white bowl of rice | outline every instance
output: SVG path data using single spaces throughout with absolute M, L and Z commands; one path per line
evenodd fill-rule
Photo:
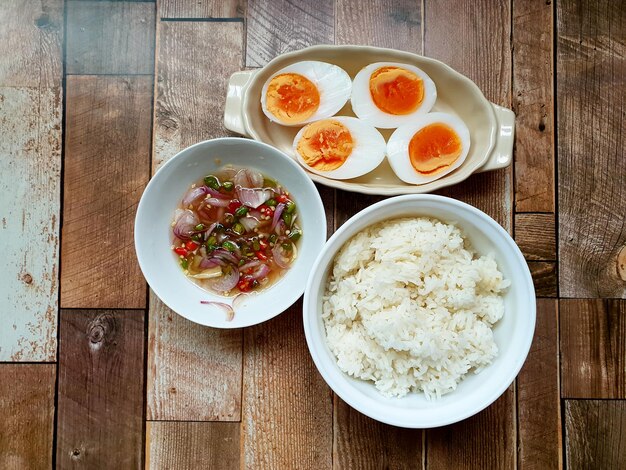
M 428 428 L 452 424 L 473 415 L 490 405 L 509 387 L 522 367 L 531 345 L 536 319 L 535 294 L 531 276 L 520 250 L 505 230 L 486 214 L 471 206 L 453 199 L 434 195 L 411 195 L 391 198 L 368 207 L 347 221 L 329 240 L 315 262 L 304 295 L 304 327 L 309 350 L 320 373 L 335 393 L 356 410 L 378 421 L 407 428 Z

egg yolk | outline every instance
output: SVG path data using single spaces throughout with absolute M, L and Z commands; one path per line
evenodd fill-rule
M 424 96 L 424 91 L 423 80 L 411 71 L 397 67 L 388 66 L 379 68 L 370 76 L 369 85 L 371 97 L 377 107 L 381 110 L 389 114 L 398 115 L 405 115 L 414 112 L 422 103 Z
M 268 86 L 266 97 L 266 106 L 269 111 L 280 120 L 285 123 L 297 123 L 307 119 L 313 115 L 318 109 L 320 101 L 320 97 L 318 89 L 310 80 L 303 76 L 295 73 L 284 73 L 273 77 Z
M 462 148 L 461 140 L 455 131 L 447 125 L 440 123 L 433 123 L 421 129 L 412 137 L 408 147 L 410 161 L 413 167 L 418 173 L 425 174 L 433 174 L 450 166 L 459 158 Z
M 348 128 L 341 123 L 335 120 L 322 120 L 310 124 L 305 130 L 297 145 L 297 150 L 307 164 L 314 169 L 322 171 L 329 171 L 334 170 L 343 165 L 352 152 L 354 145 L 352 136 Z

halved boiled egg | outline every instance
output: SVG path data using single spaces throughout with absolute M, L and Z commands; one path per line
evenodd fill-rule
M 310 123 L 299 131 L 294 140 L 293 149 L 298 161 L 307 169 L 312 172 L 333 179 L 346 179 L 358 177 L 375 169 L 385 158 L 386 142 L 378 130 L 354 117 L 338 116 Z
M 434 83 L 427 74 L 417 67 L 408 64 L 379 62 L 367 66 L 358 72 L 353 82 L 351 98 L 351 102 L 354 113 L 361 119 L 378 128 L 395 128 L 413 121 L 415 117 L 427 113 L 432 109 L 437 97 L 437 91 Z
M 451 172 L 462 164 L 468 154 L 470 146 L 470 134 L 467 127 L 461 119 L 456 116 L 445 113 L 435 112 L 417 118 L 411 123 L 398 128 L 391 136 L 387 144 L 388 159 L 395 174 L 405 182 L 413 184 L 423 184 L 437 179 Z
M 290 65 L 280 70 L 269 78 L 262 87 L 261 101 L 263 112 L 270 120 L 286 126 L 295 126 L 332 116 L 342 108 L 350 97 L 352 83 L 348 74 L 341 68 L 333 64 L 316 61 L 302 61 Z

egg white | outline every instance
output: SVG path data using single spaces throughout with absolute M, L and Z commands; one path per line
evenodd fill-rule
M 467 156 L 470 148 L 470 133 L 464 122 L 456 116 L 447 113 L 435 112 L 417 118 L 411 123 L 398 128 L 391 136 L 387 144 L 387 157 L 394 172 L 404 182 L 412 184 L 424 184 L 438 179 L 453 171 L 461 165 Z M 411 164 L 408 149 L 410 141 L 417 132 L 429 124 L 442 123 L 453 129 L 459 137 L 461 144 L 461 152 L 457 160 L 447 168 L 433 175 L 423 175 L 417 172 Z
M 264 84 L 261 94 L 261 103 L 264 114 L 272 121 L 285 126 L 293 127 L 333 116 L 344 106 L 350 97 L 352 82 L 348 73 L 341 68 L 333 64 L 317 61 L 301 61 L 290 65 L 273 74 Z M 285 73 L 294 73 L 304 76 L 316 86 L 320 95 L 320 101 L 319 106 L 315 113 L 307 119 L 294 123 L 284 123 L 267 109 L 266 102 L 267 90 L 272 79 L 276 76 Z
M 352 137 L 354 144 L 353 150 L 346 160 L 341 166 L 334 170 L 328 171 L 321 171 L 309 166 L 305 161 L 297 150 L 297 145 L 308 126 L 303 127 L 294 138 L 293 149 L 299 163 L 310 172 L 333 179 L 346 179 L 355 178 L 364 174 L 368 173 L 378 167 L 385 157 L 386 143 L 384 138 L 377 129 L 370 125 L 361 121 L 357 118 L 344 116 L 336 116 L 329 119 L 338 121 L 348 129 Z
M 396 128 L 411 122 L 418 116 L 428 113 L 432 108 L 437 98 L 437 92 L 435 84 L 429 76 L 419 68 L 408 64 L 387 62 L 377 62 L 369 65 L 360 70 L 354 79 L 352 86 L 351 101 L 352 109 L 357 116 L 364 121 L 378 128 Z M 420 106 L 412 113 L 404 115 L 396 115 L 387 113 L 378 108 L 374 102 L 371 95 L 369 85 L 370 78 L 373 73 L 381 67 L 397 67 L 405 69 L 413 73 L 422 79 L 424 88 L 424 97 Z

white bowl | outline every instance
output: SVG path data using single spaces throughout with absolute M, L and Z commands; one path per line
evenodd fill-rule
M 326 239 L 326 221 L 324 209 L 319 193 L 312 182 L 296 162 L 278 150 L 266 144 L 242 138 L 221 138 L 202 142 L 182 150 L 159 169 L 146 187 L 138 207 L 135 223 L 135 246 L 140 266 L 147 281 L 158 297 L 169 307 L 182 316 L 199 324 L 220 328 L 237 328 L 257 324 L 272 318 L 287 309 L 302 295 L 311 268 Z M 227 321 L 224 309 L 213 305 L 201 304 L 201 301 L 216 301 L 231 304 L 233 299 L 208 292 L 194 283 L 185 276 L 170 248 L 173 238 L 171 224 L 174 213 L 186 191 L 192 183 L 227 164 L 255 169 L 277 180 L 291 193 L 298 207 L 298 221 L 304 233 L 298 245 L 298 257 L 283 277 L 267 289 L 238 300 L 235 309 L 235 315 L 232 321 Z
M 347 221 L 329 240 L 315 262 L 304 296 L 304 328 L 309 349 L 316 366 L 327 383 L 345 402 L 362 413 L 376 420 L 393 425 L 410 428 L 429 428 L 451 424 L 473 415 L 494 402 L 513 381 L 521 368 L 531 345 L 536 319 L 535 294 L 531 276 L 526 263 L 518 247 L 505 230 L 486 214 L 471 206 L 453 199 L 434 195 L 411 195 L 391 198 L 370 206 Z M 427 216 L 458 225 L 476 251 L 481 254 L 493 253 L 501 273 L 512 282 L 505 295 L 505 312 L 503 318 L 493 327 L 494 337 L 500 351 L 493 363 L 478 374 L 470 373 L 464 377 L 455 390 L 437 400 L 427 400 L 423 393 L 412 393 L 402 398 L 384 398 L 372 383 L 350 377 L 339 369 L 334 356 L 328 347 L 322 317 L 322 298 L 334 257 L 341 247 L 353 236 L 368 226 L 384 220 L 408 216 Z

